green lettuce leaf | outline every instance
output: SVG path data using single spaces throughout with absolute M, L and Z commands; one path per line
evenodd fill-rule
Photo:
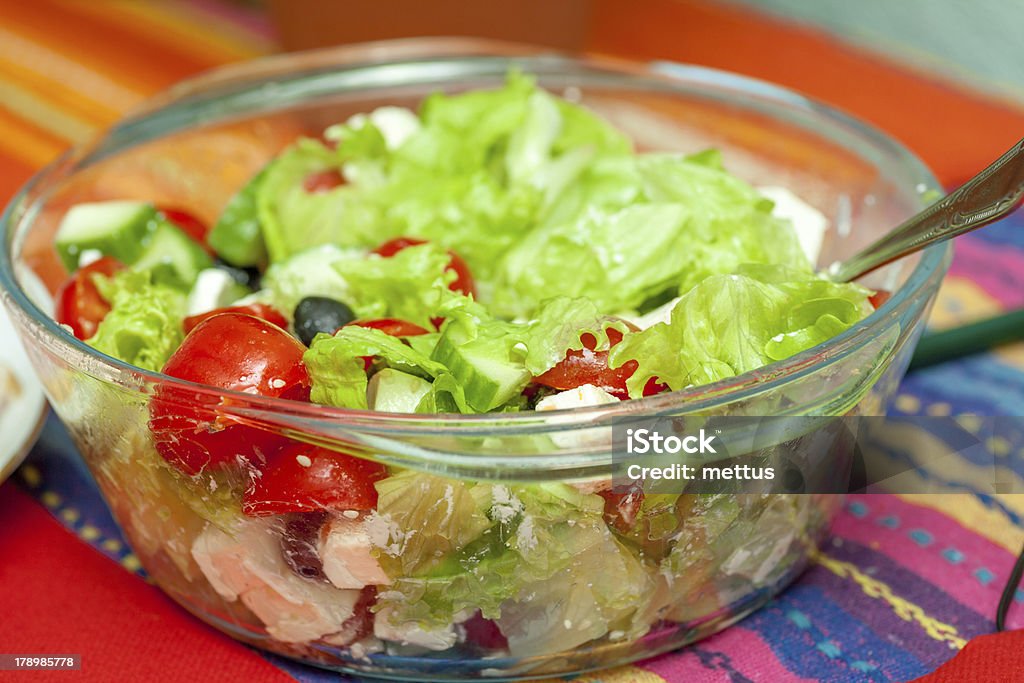
M 423 474 L 403 473 L 401 488 L 385 479 L 378 484 L 382 500 L 379 512 L 388 526 L 387 539 L 380 543 L 382 564 L 395 581 L 379 598 L 379 607 L 387 609 L 391 623 L 413 623 L 426 630 L 451 625 L 460 613 L 479 608 L 485 616 L 496 620 L 514 653 L 559 651 L 599 637 L 613 630 L 639 634 L 648 624 L 632 624 L 632 617 L 650 601 L 654 584 L 649 566 L 613 536 L 602 519 L 603 499 L 563 485 L 495 486 L 438 480 Z M 390 509 L 400 503 L 400 516 Z M 394 497 L 385 502 L 384 489 Z
M 515 338 L 526 347 L 525 366 L 534 375 L 540 375 L 553 367 L 566 356 L 569 350 L 580 350 L 584 347 L 581 337 L 589 334 L 594 340 L 593 350 L 607 350 L 610 346 L 608 330 L 613 328 L 624 333 L 628 330 L 623 321 L 610 318 L 600 313 L 596 304 L 591 299 L 560 297 L 544 302 L 536 319 L 527 324 Z
M 310 174 L 328 170 L 341 170 L 336 154 L 315 139 L 301 139 L 269 164 L 257 190 L 256 201 L 257 211 L 270 262 L 275 263 L 314 246 L 329 244 L 345 247 L 370 245 L 377 242 L 381 220 L 381 208 L 355 186 L 343 185 L 328 191 L 309 193 L 302 184 Z
M 99 325 L 94 336 L 85 341 L 92 347 L 115 358 L 147 370 L 159 371 L 183 339 L 182 321 L 185 314 L 186 296 L 178 289 L 153 283 L 151 271 L 125 270 L 109 279 L 97 277 L 97 283 L 103 296 L 111 305 L 111 310 Z
M 347 284 L 349 297 L 345 301 L 363 318 L 393 317 L 416 323 L 428 329 L 432 327 L 431 321 L 448 301 L 461 297 L 447 286 L 455 277 L 454 272 L 445 271 L 451 259 L 445 249 L 434 243 L 405 248 L 389 258 L 371 257 L 340 261 L 333 266 Z
M 258 295 L 259 299 L 271 305 L 290 317 L 298 303 L 305 297 L 320 296 L 336 299 L 354 307 L 351 301 L 353 296 L 350 284 L 340 273 L 347 264 L 357 262 L 365 257 L 364 250 L 344 249 L 330 244 L 326 244 L 305 250 L 270 266 L 265 272 L 262 279 L 262 289 Z
M 609 358 L 612 368 L 631 360 L 637 361 L 639 367 L 626 384 L 631 396 L 639 397 L 647 380 L 654 376 L 674 390 L 709 383 L 749 371 L 804 350 L 846 329 L 866 314 L 869 291 L 857 285 L 831 283 L 807 272 L 775 266 L 755 266 L 741 269 L 738 274 L 710 276 L 683 295 L 672 311 L 671 320 L 627 336 L 611 350 Z
M 637 204 L 608 213 L 592 208 L 576 221 L 559 225 L 540 226 L 511 250 L 502 262 L 493 304 L 499 314 L 511 317 L 527 315 L 544 300 L 554 296 L 589 297 L 603 312 L 634 308 L 646 299 L 675 284 L 681 277 L 682 259 L 673 255 L 685 253 L 692 236 L 685 226 L 694 218 L 684 205 L 672 203 L 656 204 Z
M 317 335 L 303 357 L 311 382 L 311 400 L 316 403 L 339 407 L 367 409 L 366 391 L 368 380 L 364 365 L 363 357 L 377 357 L 388 367 L 431 380 L 448 371 L 445 366 L 434 361 L 397 338 L 375 329 L 356 326 L 346 326 L 332 336 L 325 334 Z

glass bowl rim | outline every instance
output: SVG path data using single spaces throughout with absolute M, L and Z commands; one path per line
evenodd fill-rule
M 194 103 L 196 93 L 204 95 L 203 102 L 216 100 L 218 84 L 238 85 L 238 77 L 256 76 L 242 83 L 246 90 L 257 88 L 271 78 L 295 80 L 324 71 L 324 65 L 336 71 L 423 63 L 427 59 L 471 62 L 498 58 L 528 68 L 529 63 L 559 64 L 627 78 L 638 74 L 670 84 L 708 85 L 728 90 L 733 95 L 751 95 L 776 105 L 786 104 L 870 139 L 915 179 L 919 197 L 927 190 L 941 191 L 941 186 L 924 163 L 895 139 L 853 116 L 790 89 L 766 81 L 710 67 L 660 60 L 643 62 L 588 55 L 568 55 L 537 47 L 471 39 L 404 39 L 270 56 L 217 68 L 177 84 L 146 101 L 139 114 L 119 120 L 89 144 L 73 147 L 31 177 L 12 198 L 0 216 L 0 288 L 14 307 L 42 330 L 48 342 L 61 346 L 70 365 L 107 383 L 131 376 L 144 385 L 155 384 L 193 393 L 232 398 L 275 414 L 400 431 L 425 427 L 433 434 L 449 429 L 454 436 L 482 429 L 490 434 L 526 431 L 556 416 L 560 429 L 591 426 L 596 418 L 635 417 L 708 411 L 782 386 L 837 363 L 902 314 L 931 283 L 938 284 L 945 272 L 952 246 L 940 243 L 924 249 L 912 273 L 882 306 L 841 334 L 789 358 L 717 382 L 612 404 L 557 411 L 468 415 L 458 414 L 409 414 L 334 407 L 255 395 L 193 382 L 142 369 L 99 352 L 67 332 L 31 300 L 17 280 L 11 254 L 21 206 L 34 189 L 45 184 L 67 164 L 85 157 L 87 151 L 129 124 L 135 124 L 175 107 Z M 401 53 L 398 59 L 373 56 L 421 48 L 415 59 Z M 319 64 L 319 68 L 290 69 L 304 61 Z M 351 59 L 362 51 L 371 56 L 367 59 Z

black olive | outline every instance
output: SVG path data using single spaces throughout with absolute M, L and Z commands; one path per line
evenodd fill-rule
M 327 517 L 325 512 L 313 512 L 309 513 L 296 513 L 287 518 L 280 540 L 282 557 L 294 573 L 305 579 L 325 581 L 322 562 L 317 549 L 317 542 L 321 528 Z
M 340 328 L 356 319 L 354 312 L 345 304 L 339 301 L 325 297 L 314 296 L 302 299 L 296 307 L 293 316 L 295 330 L 301 340 L 306 346 L 310 345 L 314 337 L 319 333 L 333 334 Z
M 215 259 L 215 266 L 229 274 L 238 283 L 255 290 L 260 288 L 261 274 L 259 269 L 255 267 L 241 268 L 231 265 L 219 258 Z

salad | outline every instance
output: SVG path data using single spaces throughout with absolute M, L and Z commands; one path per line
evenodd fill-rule
M 831 338 L 869 314 L 878 295 L 855 284 L 832 284 L 813 271 L 824 219 L 785 191 L 754 188 L 728 172 L 714 149 L 690 155 L 636 152 L 630 140 L 591 111 L 539 88 L 525 75 L 512 73 L 503 88 L 427 97 L 417 112 L 390 106 L 359 115 L 286 147 L 229 200 L 217 222 L 209 227 L 184 208 L 128 200 L 78 204 L 63 219 L 54 244 L 71 277 L 57 295 L 56 320 L 94 349 L 144 369 L 226 390 L 345 408 L 404 413 L 501 413 L 559 410 L 635 399 L 721 380 L 791 356 Z M 127 529 L 140 553 L 164 556 L 187 583 L 206 582 L 221 607 L 283 645 L 344 648 L 354 658 L 381 652 L 470 651 L 521 657 L 548 655 L 599 642 L 634 642 L 660 624 L 713 614 L 753 587 L 769 585 L 790 571 L 825 516 L 814 496 L 655 494 L 596 486 L 470 482 L 386 466 L 217 417 L 218 398 L 163 386 L 149 400 L 141 424 L 118 443 L 126 455 L 102 462 L 103 477 L 137 498 Z M 785 206 L 808 217 L 797 230 Z

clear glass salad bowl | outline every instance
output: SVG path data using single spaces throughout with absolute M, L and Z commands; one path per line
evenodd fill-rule
M 847 116 L 776 86 L 705 68 L 667 63 L 637 64 L 540 54 L 528 48 L 483 42 L 442 40 L 375 44 L 273 58 L 230 67 L 176 87 L 113 128 L 94 144 L 72 151 L 34 178 L 4 213 L 0 279 L 4 298 L 55 411 L 65 423 L 144 567 L 156 584 L 196 616 L 244 642 L 318 666 L 404 680 L 514 679 L 566 674 L 616 665 L 671 650 L 723 629 L 764 604 L 801 571 L 825 532 L 840 496 L 786 493 L 650 496 L 638 513 L 642 522 L 623 531 L 591 492 L 608 474 L 612 456 L 606 439 L 584 438 L 625 419 L 683 415 L 824 416 L 879 414 L 898 384 L 949 261 L 949 249 L 940 245 L 873 274 L 866 284 L 893 292 L 878 310 L 831 341 L 765 368 L 723 381 L 639 400 L 564 412 L 469 416 L 371 413 L 230 393 L 134 368 L 95 351 L 53 322 L 50 298 L 66 276 L 52 246 L 59 219 L 77 201 L 133 198 L 188 208 L 211 222 L 235 190 L 287 143 L 352 115 L 384 105 L 414 106 L 430 92 L 498 86 L 511 68 L 535 75 L 541 85 L 598 111 L 634 138 L 640 149 L 685 152 L 718 147 L 730 171 L 758 186 L 786 186 L 826 215 L 830 222 L 819 265 L 850 254 L 919 209 L 937 183 L 924 166 L 898 143 Z M 363 553 L 381 563 L 348 588 L 299 577 L 282 560 L 282 544 L 303 541 L 284 518 L 245 519 L 238 493 L 247 482 L 202 474 L 192 479 L 167 466 L 154 451 L 148 423 L 153 395 L 250 426 L 406 470 L 407 487 L 389 494 L 394 515 L 374 520 L 339 516 L 339 524 L 363 524 Z M 386 544 L 398 533 L 432 542 L 441 561 L 425 572 Z M 511 550 L 479 564 L 463 538 L 480 522 Z M 575 517 L 535 516 L 505 530 L 499 508 L 516 515 L 530 499 L 536 510 L 553 510 L 575 496 Z M 842 480 L 842 453 L 824 450 L 815 465 L 823 477 Z M 482 500 L 486 516 L 462 513 Z

